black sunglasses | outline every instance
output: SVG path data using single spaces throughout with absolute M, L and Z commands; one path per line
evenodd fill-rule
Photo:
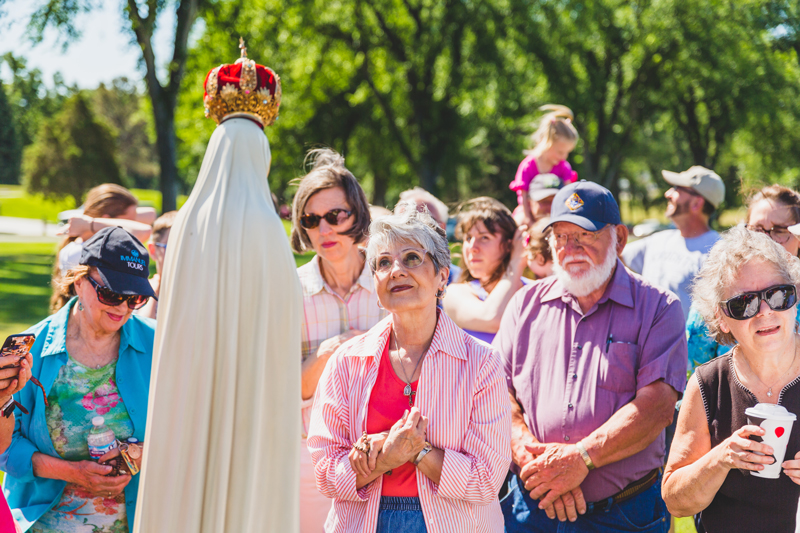
M 782 311 L 787 310 L 794 306 L 797 302 L 796 286 L 788 284 L 783 284 L 770 287 L 760 291 L 745 292 L 726 301 L 721 302 L 721 307 L 726 316 L 736 320 L 745 320 L 753 317 L 757 315 L 760 309 L 762 301 L 766 302 L 769 307 L 775 311 Z
M 99 302 L 105 305 L 113 307 L 119 306 L 121 303 L 126 302 L 129 308 L 135 310 L 144 306 L 149 297 L 144 295 L 124 295 L 117 293 L 106 287 L 101 285 L 90 276 L 86 276 L 95 289 L 97 296 Z
M 306 229 L 313 229 L 318 227 L 322 219 L 324 219 L 332 226 L 340 225 L 351 216 L 352 212 L 344 209 L 334 209 L 322 215 L 312 214 L 303 214 L 300 218 L 300 225 Z

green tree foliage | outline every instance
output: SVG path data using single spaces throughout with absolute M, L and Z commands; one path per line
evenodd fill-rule
M 156 145 L 160 166 L 160 185 L 163 201 L 163 209 L 167 211 L 176 209 L 178 175 L 176 163 L 175 114 L 179 91 L 184 74 L 190 33 L 201 8 L 201 0 L 128 0 L 120 3 L 127 20 L 127 29 L 131 34 L 142 53 L 142 63 L 145 69 L 144 78 L 151 104 L 156 135 Z M 41 41 L 48 26 L 60 30 L 65 46 L 81 35 L 73 23 L 76 15 L 89 12 L 98 5 L 92 0 L 41 0 L 31 18 L 29 28 L 35 42 Z M 168 64 L 165 83 L 159 80 L 158 69 L 153 44 L 153 37 L 160 13 L 167 9 L 174 9 L 176 16 L 172 55 Z
M 115 157 L 115 141 L 109 128 L 97 119 L 90 107 L 86 95 L 79 93 L 65 101 L 62 111 L 55 116 L 43 122 L 35 142 L 24 151 L 23 176 L 25 188 L 32 193 L 43 193 L 46 197 L 59 198 L 70 196 L 75 200 L 75 206 L 79 205 L 85 192 L 100 183 L 121 183 L 120 169 Z
M 645 205 L 657 202 L 665 187 L 660 169 L 682 170 L 696 163 L 715 168 L 728 185 L 728 205 L 736 204 L 739 182 L 776 181 L 797 185 L 800 155 L 797 151 L 800 111 L 796 5 L 770 0 L 746 0 L 735 5 L 717 0 L 662 1 L 582 0 L 481 0 L 474 2 L 442 2 L 431 0 L 363 0 L 332 3 L 319 0 L 219 0 L 205 18 L 204 34 L 190 53 L 184 93 L 177 120 L 182 155 L 180 166 L 190 180 L 195 176 L 213 123 L 200 121 L 203 77 L 211 67 L 235 59 L 237 36 L 245 37 L 252 58 L 275 69 L 283 77 L 284 95 L 280 121 L 266 132 L 273 146 L 272 188 L 282 194 L 290 180 L 302 173 L 302 154 L 309 148 L 323 143 L 343 152 L 375 204 L 392 204 L 402 189 L 419 183 L 450 202 L 485 193 L 513 203 L 508 186 L 528 144 L 542 103 L 561 103 L 574 109 L 581 140 L 569 160 L 583 178 L 594 180 L 619 193 L 622 185 Z
M 19 178 L 21 155 L 21 148 L 15 124 L 15 118 L 8 100 L 4 85 L 0 81 L 0 184 L 14 184 L 19 183 Z
M 118 78 L 113 80 L 109 86 L 102 84 L 91 93 L 92 109 L 111 126 L 116 139 L 116 150 L 124 181 L 139 189 L 158 189 L 159 168 L 157 155 L 151 132 L 152 117 L 146 109 L 146 97 L 142 95 L 133 82 L 126 78 Z

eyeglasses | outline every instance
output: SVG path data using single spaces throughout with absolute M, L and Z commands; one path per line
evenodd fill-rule
M 562 248 L 566 246 L 569 240 L 571 240 L 578 245 L 583 246 L 591 246 L 596 242 L 600 234 L 605 228 L 605 227 L 600 230 L 593 232 L 589 231 L 585 231 L 572 234 L 560 233 L 553 233 L 550 238 L 551 242 L 554 242 L 557 247 Z
M 421 249 L 408 249 L 401 252 L 399 256 L 400 261 L 403 267 L 407 269 L 415 269 L 423 265 L 428 252 Z M 392 269 L 397 259 L 393 256 L 387 254 L 378 257 L 372 269 L 377 273 L 386 274 Z
M 782 226 L 773 226 L 772 229 L 768 230 L 759 226 L 746 225 L 746 229 L 756 232 L 765 233 L 774 241 L 779 244 L 784 244 L 792 237 L 792 233 L 788 229 L 788 227 Z
M 164 250 L 168 249 L 167 248 L 167 244 L 165 243 L 156 242 L 152 244 L 156 245 L 155 246 Z
M 784 311 L 789 309 L 795 305 L 797 301 L 796 289 L 794 285 L 785 284 L 783 285 L 776 285 L 760 291 L 745 292 L 726 301 L 721 302 L 721 307 L 726 316 L 736 320 L 745 320 L 753 317 L 757 315 L 760 309 L 762 301 L 766 302 L 769 307 L 775 311 Z
M 322 215 L 305 213 L 300 218 L 300 225 L 306 229 L 313 229 L 318 227 L 322 219 L 325 219 L 328 224 L 335 226 L 343 223 L 351 216 L 352 212 L 344 209 L 334 209 Z
M 145 305 L 149 297 L 144 295 L 123 295 L 115 292 L 106 287 L 101 285 L 90 276 L 86 276 L 95 289 L 98 301 L 103 304 L 109 306 L 114 307 L 118 306 L 124 302 L 127 302 L 128 307 L 133 310 L 138 309 Z

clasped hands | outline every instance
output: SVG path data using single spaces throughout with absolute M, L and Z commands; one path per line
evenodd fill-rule
M 424 447 L 426 440 L 426 430 L 428 423 L 428 418 L 422 415 L 417 407 L 413 407 L 404 413 L 404 416 L 393 425 L 388 432 L 366 435 L 366 440 L 368 444 L 369 455 L 355 447 L 349 452 L 348 457 L 353 471 L 363 477 L 370 477 L 375 470 L 384 471 L 389 471 L 413 460 Z
M 519 477 L 526 490 L 530 491 L 530 497 L 535 500 L 540 500 L 538 507 L 546 512 L 547 516 L 552 519 L 557 518 L 561 521 L 576 521 L 578 514 L 585 514 L 587 507 L 580 485 L 586 477 L 589 471 L 576 446 L 569 444 L 531 442 L 524 445 L 527 453 L 518 463 L 521 468 Z

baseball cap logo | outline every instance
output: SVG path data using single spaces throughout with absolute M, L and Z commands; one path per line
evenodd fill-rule
M 566 201 L 565 204 L 570 211 L 574 211 L 580 208 L 584 205 L 584 202 L 577 193 L 573 193 Z
M 139 252 L 135 249 L 131 251 L 131 255 L 135 257 L 137 257 L 139 256 Z

